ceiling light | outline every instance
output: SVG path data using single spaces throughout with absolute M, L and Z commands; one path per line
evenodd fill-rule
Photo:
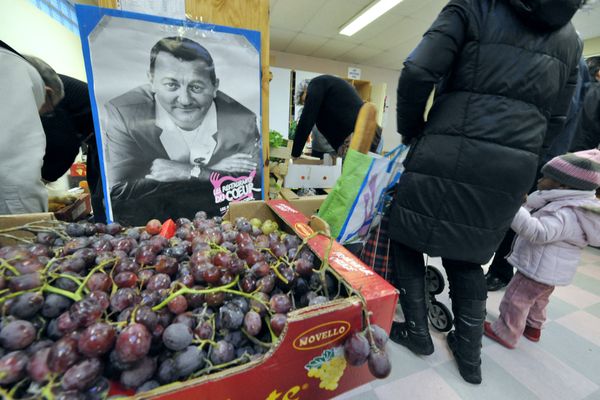
M 378 18 L 403 0 L 379 0 L 374 3 L 364 10 L 341 28 L 339 33 L 350 37 Z

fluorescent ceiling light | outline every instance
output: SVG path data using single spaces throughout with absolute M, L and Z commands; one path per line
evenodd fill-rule
M 403 0 L 378 0 L 360 13 L 349 22 L 342 27 L 339 33 L 350 37 L 378 18 Z

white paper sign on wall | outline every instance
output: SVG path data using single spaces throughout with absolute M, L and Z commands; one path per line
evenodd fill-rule
M 185 0 L 119 0 L 118 4 L 121 10 L 161 16 L 178 19 L 185 19 Z
M 361 69 L 357 67 L 348 67 L 348 79 L 354 79 L 356 80 L 361 79 Z

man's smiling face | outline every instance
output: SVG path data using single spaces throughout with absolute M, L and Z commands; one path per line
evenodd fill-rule
M 169 114 L 174 123 L 183 130 L 192 130 L 197 128 L 202 122 L 216 95 L 218 88 L 218 78 L 214 84 L 210 77 L 210 69 L 203 60 L 183 61 L 166 52 L 160 52 L 157 56 L 151 81 L 153 90 L 157 101 Z

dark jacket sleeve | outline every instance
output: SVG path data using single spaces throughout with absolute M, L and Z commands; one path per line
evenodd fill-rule
M 569 76 L 567 82 L 559 94 L 551 111 L 551 114 L 548 122 L 546 134 L 540 154 L 540 161 L 545 159 L 545 156 L 556 137 L 563 131 L 573 96 L 576 88 L 579 75 L 579 67 L 576 61 L 569 72 Z M 581 57 L 582 47 L 581 41 L 578 48 L 577 61 Z
M 307 93 L 303 110 L 296 128 L 292 150 L 292 157 L 299 157 L 302 153 L 305 144 L 312 129 L 316 122 L 319 111 L 324 100 L 325 90 L 322 85 L 311 82 L 307 88 Z
M 600 144 L 600 83 L 594 83 L 589 87 L 585 96 L 578 127 L 573 143 L 570 150 L 575 151 L 585 150 L 598 147 Z
M 448 73 L 456 57 L 462 48 L 468 23 L 468 11 L 464 1 L 451 1 L 442 11 L 424 36 L 420 43 L 406 59 L 399 81 L 397 91 L 397 130 L 403 137 L 403 143 L 407 144 L 414 138 L 422 134 L 425 125 L 424 114 L 428 98 L 434 86 L 442 77 Z

